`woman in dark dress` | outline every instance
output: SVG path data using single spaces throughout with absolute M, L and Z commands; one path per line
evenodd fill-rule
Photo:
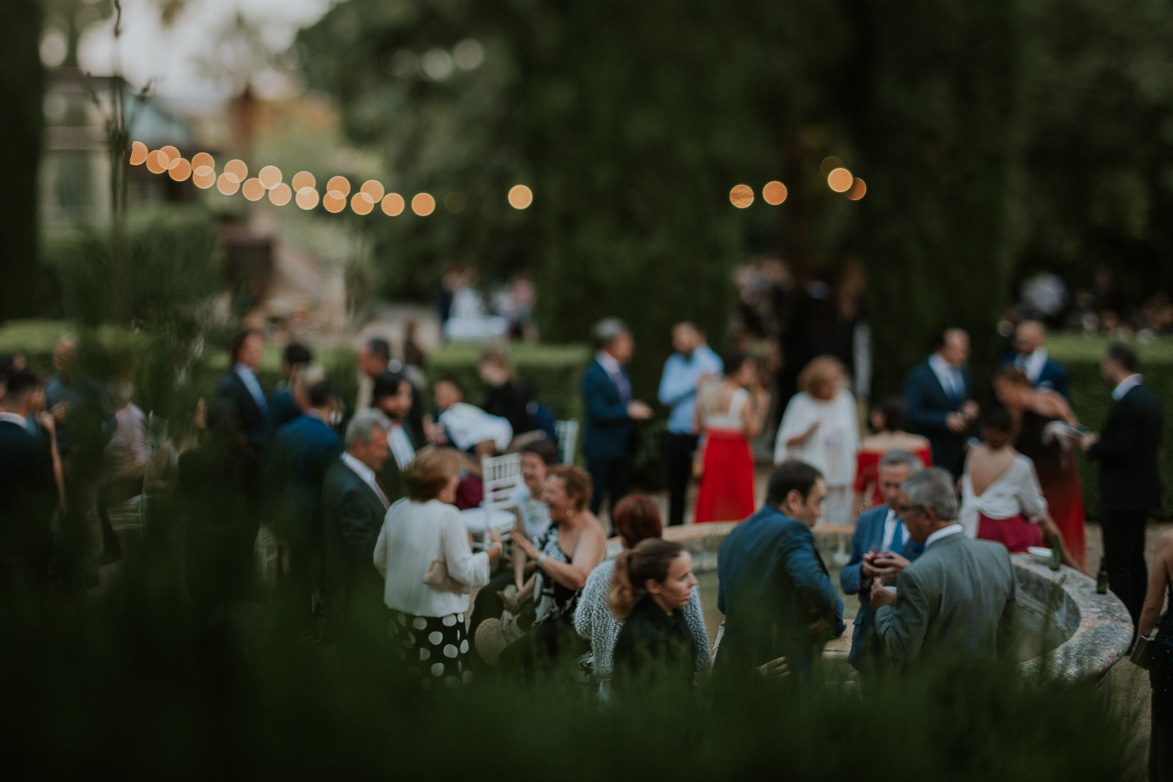
M 695 644 L 682 610 L 688 602 L 697 583 L 689 553 L 678 543 L 652 537 L 621 554 L 615 565 L 608 600 L 612 614 L 624 623 L 615 645 L 613 681 L 617 690 L 622 691 L 641 680 L 645 682 L 660 679 L 690 684 L 694 677 Z
M 1158 540 L 1147 591 L 1137 629 L 1140 636 L 1150 636 L 1155 626 L 1157 633 L 1152 643 L 1151 663 L 1149 673 L 1152 690 L 1151 707 L 1151 729 L 1149 767 L 1149 780 L 1173 780 L 1173 611 L 1161 612 L 1167 594 L 1173 593 L 1173 532 L 1165 532 Z

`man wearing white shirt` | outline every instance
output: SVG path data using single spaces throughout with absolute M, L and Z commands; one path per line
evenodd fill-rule
M 967 428 L 977 419 L 979 412 L 978 406 L 972 399 L 972 386 L 967 366 L 970 350 L 969 336 L 963 329 L 951 328 L 941 332 L 935 341 L 933 354 L 910 372 L 905 384 L 905 398 L 906 414 L 911 430 L 928 438 L 932 449 L 933 464 L 945 468 L 956 476 L 960 476 L 963 466 Z
M 890 660 L 902 666 L 920 658 L 938 662 L 971 659 L 997 660 L 1008 652 L 1015 610 L 1015 580 L 1008 552 L 1003 544 L 967 538 L 957 521 L 958 504 L 952 476 L 942 468 L 931 468 L 915 474 L 901 484 L 898 499 L 898 514 L 913 542 L 924 545 L 923 554 L 899 574 L 895 592 L 885 589 L 872 589 L 870 605 L 876 613 L 875 636 Z
M 248 328 L 237 333 L 230 346 L 232 366 L 222 377 L 216 392 L 216 402 L 230 405 L 239 430 L 258 458 L 262 457 L 268 430 L 268 408 L 265 396 L 256 374 L 261 362 L 263 341 L 259 332 Z
M 998 363 L 999 367 L 1012 364 L 1017 368 L 1023 371 L 1032 387 L 1049 389 L 1068 397 L 1068 377 L 1063 365 L 1051 359 L 1045 347 L 1046 329 L 1042 322 L 1035 320 L 1024 320 L 1015 328 L 1014 345 L 1014 353 L 1003 356 Z

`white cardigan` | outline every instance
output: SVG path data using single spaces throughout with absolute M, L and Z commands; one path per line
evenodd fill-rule
M 489 554 L 483 552 L 474 554 L 471 549 L 467 530 L 457 509 L 434 499 L 423 503 L 400 499 L 389 508 L 374 551 L 374 565 L 385 578 L 384 599 L 388 608 L 421 617 L 441 617 L 468 611 L 470 596 L 436 589 L 422 582 L 432 560 L 445 561 L 450 577 L 472 587 L 488 583 L 490 572 Z

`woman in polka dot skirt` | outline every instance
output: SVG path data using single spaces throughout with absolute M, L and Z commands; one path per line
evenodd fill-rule
M 450 504 L 455 498 L 461 458 L 456 450 L 429 447 L 420 451 L 401 475 L 407 496 L 390 507 L 375 548 L 374 565 L 385 578 L 384 602 L 391 611 L 390 626 L 396 657 L 410 677 L 418 678 L 425 689 L 440 686 L 457 687 L 472 680 L 466 660 L 471 646 L 466 634 L 465 615 L 469 608 L 469 589 L 488 582 L 491 566 L 501 552 L 500 532 L 492 531 L 487 552 L 472 553 L 468 533 L 456 508 Z M 441 584 L 433 575 L 441 564 L 446 568 L 448 580 Z

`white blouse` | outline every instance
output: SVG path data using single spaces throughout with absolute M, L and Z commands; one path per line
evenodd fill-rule
M 792 397 L 787 406 L 778 431 L 774 455 L 775 465 L 789 459 L 799 459 L 820 469 L 828 487 L 838 487 L 850 485 L 854 477 L 856 452 L 859 444 L 859 428 L 858 415 L 854 398 L 847 389 L 841 389 L 833 400 L 825 401 L 816 399 L 803 391 Z M 820 421 L 819 426 L 805 441 L 794 446 L 787 446 L 787 440 L 808 430 L 815 421 Z
M 742 410 L 748 399 L 748 391 L 743 388 L 736 388 L 731 395 L 727 410 L 719 413 L 705 411 L 702 415 L 702 427 L 707 430 L 716 430 L 740 432 L 744 430 L 744 423 L 742 419 Z
M 374 551 L 374 565 L 385 578 L 384 600 L 388 608 L 421 617 L 441 617 L 468 611 L 470 596 L 436 589 L 422 582 L 430 564 L 437 559 L 445 562 L 450 577 L 470 586 L 479 586 L 488 582 L 490 573 L 489 555 L 484 552 L 474 554 L 470 546 L 468 533 L 457 508 L 435 499 L 422 503 L 401 499 L 389 508 Z
M 990 485 L 979 497 L 975 493 L 968 468 L 964 473 L 962 480 L 962 502 L 959 519 L 966 534 L 972 538 L 978 533 L 979 513 L 993 519 L 1009 519 L 1024 513 L 1029 519 L 1047 511 L 1047 503 L 1043 496 L 1032 460 L 1024 455 L 1018 454 L 1007 470 Z

